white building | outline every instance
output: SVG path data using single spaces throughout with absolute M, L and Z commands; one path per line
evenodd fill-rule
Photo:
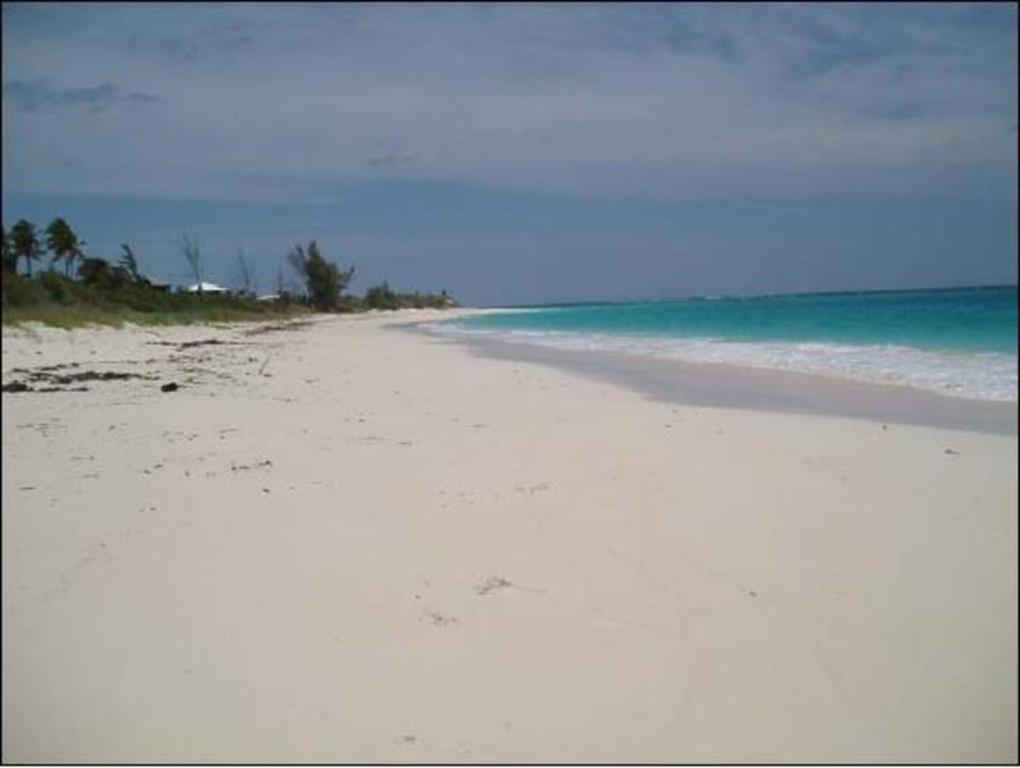
M 212 283 L 202 281 L 204 282 L 189 285 L 184 288 L 184 291 L 190 293 L 196 293 L 198 292 L 212 294 L 224 294 L 229 292 L 229 290 L 225 288 Z

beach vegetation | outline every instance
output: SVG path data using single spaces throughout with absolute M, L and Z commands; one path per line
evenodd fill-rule
M 181 250 L 198 287 L 198 293 L 202 294 L 202 270 L 200 248 L 197 239 L 193 240 L 186 234 L 182 235 Z
M 445 291 L 434 293 L 404 293 L 393 290 L 387 281 L 368 289 L 364 297 L 345 293 L 354 275 L 353 266 L 345 269 L 325 258 L 316 242 L 295 246 L 286 257 L 304 284 L 305 292 L 295 291 L 281 269 L 277 274 L 277 296 L 256 299 L 254 274 L 242 251 L 238 251 L 239 290 L 226 293 L 170 291 L 167 284 L 154 283 L 141 272 L 135 253 L 127 243 L 122 243 L 120 259 L 113 261 L 85 252 L 85 244 L 65 219 L 55 218 L 45 230 L 46 246 L 53 257 L 48 268 L 33 273 L 33 265 L 44 251 L 34 224 L 22 218 L 0 234 L 3 245 L 2 284 L 3 324 L 37 321 L 65 328 L 88 324 L 162 324 L 241 321 L 286 317 L 314 312 L 355 312 L 409 308 L 445 308 L 457 305 Z M 197 283 L 202 284 L 203 270 L 199 241 L 184 234 L 180 248 Z M 65 269 L 55 269 L 61 260 Z
M 46 229 L 46 244 L 54 257 L 49 268 L 33 274 L 32 265 L 42 252 L 38 234 L 32 222 L 21 219 L 8 231 L 3 232 L 2 290 L 3 324 L 12 324 L 33 321 L 66 328 L 89 324 L 172 324 L 202 322 L 228 322 L 278 318 L 304 314 L 310 311 L 303 303 L 289 299 L 266 302 L 256 301 L 252 295 L 232 294 L 211 296 L 182 292 L 173 293 L 156 286 L 141 273 L 134 253 L 129 245 L 123 244 L 119 264 L 84 253 L 84 244 L 65 220 L 56 218 Z M 185 255 L 196 274 L 201 275 L 200 253 L 197 242 L 185 237 Z M 64 274 L 54 268 L 59 259 L 64 261 Z M 26 274 L 19 274 L 18 268 L 24 261 Z M 70 271 L 76 262 L 75 278 Z
M 46 230 L 46 246 L 52 255 L 51 266 L 58 261 L 64 260 L 65 275 L 70 276 L 74 261 L 84 256 L 83 250 L 84 242 L 80 240 L 68 223 L 63 218 L 57 217 L 49 224 Z
M 22 260 L 26 263 L 28 275 L 32 276 L 32 264 L 41 256 L 41 246 L 36 229 L 34 224 L 23 218 L 17 221 L 12 228 L 9 237 L 12 250 L 15 269 Z
M 239 285 L 239 290 L 242 295 L 254 295 L 255 289 L 252 272 L 242 250 L 239 249 L 237 253 Z
M 50 300 L 62 304 L 69 304 L 73 295 L 71 281 L 51 267 L 41 272 L 38 276 L 37 281 L 47 296 Z
M 444 289 L 438 293 L 408 292 L 393 291 L 386 280 L 381 284 L 368 289 L 361 303 L 363 309 L 391 310 L 408 309 L 445 309 L 457 306 L 457 304 Z
M 46 270 L 32 277 L 5 270 L 2 283 L 4 325 L 35 321 L 66 328 L 90 324 L 122 324 L 126 322 L 142 325 L 205 323 L 276 319 L 307 314 L 310 310 L 304 304 L 288 300 L 261 302 L 249 297 L 235 294 L 221 295 L 159 291 L 146 282 L 132 282 L 121 268 L 100 259 L 86 258 L 78 268 L 80 279 L 74 281 L 56 270 Z
M 12 272 L 16 270 L 16 263 L 13 250 L 5 228 L 0 227 L 0 244 L 2 244 L 2 266 L 3 270 Z
M 312 307 L 320 311 L 336 311 L 341 308 L 340 296 L 353 278 L 354 267 L 344 270 L 336 264 L 325 259 L 321 254 L 315 241 L 311 241 L 306 251 L 299 243 L 288 253 L 288 260 L 292 267 L 305 283 L 308 299 Z
M 384 281 L 381 285 L 371 287 L 366 292 L 364 300 L 366 306 L 371 309 L 398 309 L 397 295 L 389 286 L 388 281 Z
M 137 262 L 132 249 L 126 242 L 121 245 L 122 251 L 122 256 L 119 263 L 120 268 L 124 271 L 132 282 L 138 283 L 147 281 L 141 274 L 138 269 Z
M 112 265 L 104 259 L 92 257 L 86 257 L 79 266 L 77 274 L 82 284 L 108 290 L 116 290 L 131 282 L 140 282 L 132 279 L 129 271 L 120 265 Z

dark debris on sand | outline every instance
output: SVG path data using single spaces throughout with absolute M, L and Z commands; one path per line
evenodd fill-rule
M 89 370 L 73 373 L 55 373 L 55 371 L 70 367 L 78 367 L 76 362 L 68 365 L 45 366 L 34 369 L 15 368 L 11 372 L 22 374 L 23 380 L 10 382 L 2 386 L 2 392 L 42 392 L 89 391 L 87 387 L 71 387 L 67 385 L 90 381 L 106 381 L 136 379 L 150 380 L 156 377 L 142 374 L 112 371 L 99 371 Z M 30 384 L 41 384 L 46 386 L 34 387 Z
M 262 334 L 279 331 L 286 331 L 297 330 L 312 325 L 312 321 L 292 321 L 267 325 L 244 331 L 244 335 L 249 336 Z

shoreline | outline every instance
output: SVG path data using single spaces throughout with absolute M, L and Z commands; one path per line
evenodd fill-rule
M 3 757 L 5 762 L 708 763 L 1015 762 L 1017 738 L 1017 436 L 771 412 L 668 404 L 623 385 L 542 363 L 496 359 L 392 324 L 434 315 L 404 313 L 317 319 L 304 324 L 4 333 L 3 378 L 15 367 L 50 375 L 96 372 L 83 391 L 3 393 Z
M 433 321 L 394 324 L 390 327 L 410 329 L 429 337 L 466 348 L 481 357 L 546 365 L 593 379 L 618 383 L 662 403 L 838 417 L 869 421 L 962 430 L 1001 435 L 1016 435 L 1018 430 L 1018 403 L 953 397 L 910 386 L 870 383 L 841 377 L 721 363 L 697 363 L 610 351 L 563 349 L 480 336 L 444 334 L 426 329 Z

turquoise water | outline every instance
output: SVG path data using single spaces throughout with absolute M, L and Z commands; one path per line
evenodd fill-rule
M 611 350 L 701 362 L 719 362 L 808 372 L 924 388 L 951 395 L 981 399 L 1016 400 L 1017 376 L 1017 288 L 1013 287 L 782 295 L 740 298 L 707 298 L 646 302 L 547 306 L 492 312 L 441 324 L 436 329 L 446 333 L 484 335 L 554 347 Z

